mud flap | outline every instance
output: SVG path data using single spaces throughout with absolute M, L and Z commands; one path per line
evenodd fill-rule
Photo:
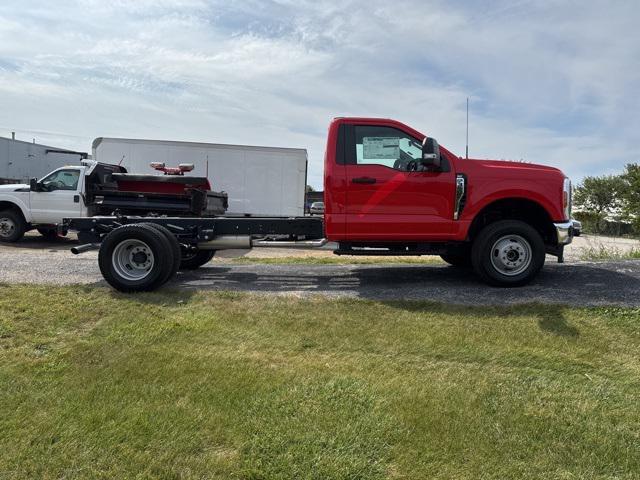
M 564 249 L 565 245 L 558 245 L 556 246 L 547 246 L 546 251 L 547 254 L 552 255 L 557 257 L 557 262 L 560 263 L 564 263 Z

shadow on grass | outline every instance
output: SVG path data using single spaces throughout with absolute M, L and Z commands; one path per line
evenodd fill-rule
M 564 314 L 564 309 L 559 307 L 554 308 L 552 307 L 547 307 L 540 310 L 538 322 L 540 329 L 556 335 L 573 338 L 577 338 L 579 335 L 579 330 L 568 323 Z
M 532 303 L 517 305 L 500 305 L 480 307 L 476 306 L 453 305 L 436 302 L 412 301 L 385 301 L 380 303 L 396 308 L 414 313 L 431 313 L 460 314 L 462 318 L 468 318 L 470 314 L 473 318 L 504 317 L 536 317 L 539 328 L 544 331 L 555 335 L 570 338 L 577 338 L 581 334 L 577 328 L 568 323 L 565 313 L 568 308 L 560 305 Z
M 88 293 L 98 288 L 104 289 L 111 298 L 117 300 L 125 300 L 138 303 L 159 306 L 174 306 L 184 304 L 188 304 L 199 291 L 191 289 L 163 288 L 159 290 L 151 292 L 143 292 L 125 293 L 117 291 L 109 286 L 106 281 L 100 281 L 78 287 Z

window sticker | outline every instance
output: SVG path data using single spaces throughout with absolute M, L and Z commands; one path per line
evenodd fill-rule
M 397 137 L 363 137 L 363 159 L 380 160 L 394 160 L 400 157 L 399 148 L 400 139 Z

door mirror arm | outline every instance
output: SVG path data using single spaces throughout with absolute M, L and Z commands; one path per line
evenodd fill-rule
M 43 190 L 42 184 L 35 178 L 31 178 L 30 181 L 30 191 L 37 192 L 42 192 Z
M 439 171 L 441 168 L 441 156 L 439 146 L 437 142 L 434 138 L 426 137 L 423 141 L 422 148 L 422 156 L 421 163 L 425 168 L 427 170 L 434 170 Z

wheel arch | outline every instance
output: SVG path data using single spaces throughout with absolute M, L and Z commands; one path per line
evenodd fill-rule
M 517 220 L 522 221 L 530 225 L 538 231 L 542 237 L 545 244 L 554 246 L 557 242 L 557 237 L 552 218 L 547 209 L 540 203 L 534 200 L 528 198 L 518 197 L 507 197 L 492 201 L 486 205 L 476 214 L 471 223 L 468 230 L 467 235 L 467 240 L 474 240 L 482 229 L 486 226 L 501 220 Z
M 22 202 L 17 201 L 14 199 L 9 200 L 0 196 L 0 211 L 9 210 L 17 212 L 21 214 L 24 220 L 28 223 L 31 221 L 31 217 L 27 208 Z

